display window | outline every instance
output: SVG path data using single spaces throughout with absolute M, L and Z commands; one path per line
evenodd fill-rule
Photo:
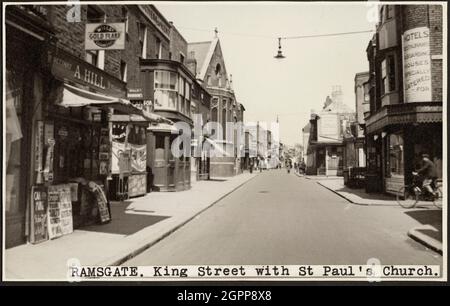
M 389 135 L 387 149 L 388 147 L 388 155 L 387 172 L 388 176 L 392 176 L 398 175 L 396 176 L 404 175 L 404 138 L 402 133 L 394 133 Z

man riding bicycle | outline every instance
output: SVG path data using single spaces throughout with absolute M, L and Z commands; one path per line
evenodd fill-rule
M 435 166 L 433 162 L 429 159 L 429 155 L 427 154 L 422 154 L 422 166 L 417 172 L 413 172 L 413 174 L 417 174 L 421 176 L 423 189 L 427 191 L 430 195 L 436 196 L 436 194 L 433 188 L 436 184 L 437 176 L 437 171 Z

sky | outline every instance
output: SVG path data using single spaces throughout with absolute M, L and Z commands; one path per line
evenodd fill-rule
M 308 123 L 311 110 L 320 111 L 327 96 L 331 94 L 332 86 L 338 85 L 342 86 L 345 104 L 355 109 L 354 80 L 355 74 L 369 69 L 365 50 L 373 34 L 369 33 L 330 37 L 322 37 L 282 40 L 281 44 L 285 59 L 279 60 L 274 58 L 278 48 L 278 37 L 297 36 L 375 30 L 375 22 L 370 22 L 374 9 L 368 2 L 352 3 L 310 3 L 304 2 L 292 3 L 249 2 L 245 3 L 226 3 L 216 2 L 202 3 L 160 2 L 155 5 L 168 20 L 173 22 L 175 26 L 188 42 L 207 41 L 214 39 L 214 29 L 217 28 L 225 61 L 227 72 L 233 75 L 233 86 L 237 101 L 245 105 L 244 121 L 258 121 L 275 122 L 278 114 L 280 126 L 280 141 L 289 145 L 302 142 L 302 128 Z

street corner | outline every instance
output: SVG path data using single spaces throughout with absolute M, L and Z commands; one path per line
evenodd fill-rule
M 442 210 L 438 209 L 417 209 L 413 210 L 410 210 L 403 212 L 407 215 L 420 223 L 421 224 L 410 229 L 407 233 L 409 237 L 442 255 L 443 253 L 443 249 L 442 216 Z
M 409 230 L 407 234 L 410 238 L 422 244 L 428 248 L 442 255 L 443 253 L 442 232 L 430 225 L 424 225 L 422 226 L 415 227 Z

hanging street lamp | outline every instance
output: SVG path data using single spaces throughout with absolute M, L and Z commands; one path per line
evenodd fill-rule
M 279 43 L 277 55 L 274 56 L 274 58 L 278 59 L 282 59 L 286 57 L 282 54 L 281 45 L 281 37 L 279 37 L 278 40 Z

